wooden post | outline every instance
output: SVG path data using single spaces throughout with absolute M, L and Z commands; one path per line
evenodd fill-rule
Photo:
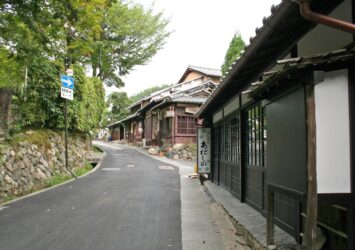
M 171 124 L 172 126 L 171 130 L 172 144 L 173 149 L 174 147 L 175 141 L 176 129 L 177 125 L 176 127 L 177 118 L 175 105 L 172 110 L 174 111 L 174 116 L 171 118 L 173 119 Z
M 269 185 L 268 187 L 268 201 L 267 220 L 267 245 L 272 245 L 275 243 L 274 238 L 274 193 L 271 189 Z
M 347 232 L 348 238 L 348 245 L 347 249 L 354 249 L 354 238 L 355 230 L 354 232 L 355 219 L 354 215 L 355 211 L 355 206 L 353 202 L 348 208 L 348 213 L 347 228 L 348 234 Z
M 307 85 L 306 88 L 307 117 L 307 149 L 308 147 L 307 158 L 308 189 L 307 196 L 307 213 L 305 229 L 305 244 L 307 250 L 314 250 L 316 241 L 317 217 L 317 185 L 316 162 L 316 121 L 315 110 L 314 89 L 314 85 Z
M 244 135 L 243 134 L 244 130 L 242 110 L 242 94 L 240 94 L 238 98 L 239 98 L 239 114 L 238 112 L 239 118 L 239 142 L 238 140 L 239 146 L 239 159 L 240 173 L 239 171 L 240 179 L 240 201 L 243 202 L 244 202 L 244 196 L 245 190 L 244 186 L 245 182 L 244 177 L 244 166 L 245 168 L 244 161 L 245 161 L 244 157 L 244 153 L 245 147 L 243 144 Z

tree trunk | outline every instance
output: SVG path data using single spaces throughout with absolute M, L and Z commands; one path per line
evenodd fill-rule
M 92 68 L 93 72 L 92 76 L 95 77 L 97 76 L 97 67 L 94 65 L 92 65 Z
M 11 118 L 11 110 L 12 94 L 12 90 L 8 88 L 0 88 L 0 134 L 2 130 L 5 134 L 8 132 L 10 120 Z

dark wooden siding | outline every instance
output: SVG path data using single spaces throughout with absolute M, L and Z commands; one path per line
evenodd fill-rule
M 300 88 L 273 101 L 266 106 L 266 119 L 268 123 L 266 182 L 277 187 L 293 194 L 306 194 L 306 182 L 307 178 L 306 165 L 306 119 L 305 96 L 304 88 Z M 275 193 L 275 219 L 285 230 L 295 236 L 299 233 L 298 230 L 300 218 L 299 216 L 298 205 L 301 201 L 301 196 L 298 201 L 286 195 Z
M 220 147 L 219 138 L 220 140 L 219 133 L 219 126 L 215 126 L 213 129 L 213 172 L 212 170 L 213 178 L 213 182 L 218 185 L 219 183 L 219 151 L 220 153 L 219 145 Z
M 152 118 L 153 117 L 150 116 L 146 117 L 146 118 L 144 122 L 144 133 L 146 141 L 149 142 L 152 140 Z

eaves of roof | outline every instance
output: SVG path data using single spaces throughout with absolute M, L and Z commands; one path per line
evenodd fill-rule
M 218 108 L 227 101 L 247 87 L 251 82 L 255 82 L 260 76 L 264 72 L 274 66 L 277 60 L 284 57 L 298 41 L 317 24 L 306 20 L 301 16 L 299 6 L 295 1 L 289 0 L 284 0 L 277 6 L 273 6 L 271 16 L 263 19 L 263 27 L 256 29 L 256 37 L 250 39 L 250 45 L 246 46 L 244 53 L 237 60 L 228 74 L 223 78 L 221 82 L 206 102 L 202 106 L 196 117 L 202 118 L 208 114 L 211 114 L 211 110 Z M 313 11 L 325 14 L 329 14 L 333 10 L 344 0 L 336 0 L 330 1 L 314 0 L 310 2 Z
M 155 106 L 163 101 L 163 99 L 159 99 L 161 100 L 154 100 L 152 101 L 148 104 L 137 111 L 137 112 L 142 113 L 143 113 Z
M 125 121 L 127 121 L 135 118 L 139 116 L 139 113 L 137 112 L 133 114 L 122 119 L 121 120 L 111 124 L 107 126 L 109 128 L 121 123 Z
M 306 57 L 293 58 L 276 62 L 283 67 L 278 72 L 274 72 L 255 89 L 249 93 L 249 97 L 257 99 L 265 98 L 272 93 L 274 88 L 282 88 L 286 86 L 281 86 L 287 83 L 292 85 L 292 81 L 281 82 L 284 79 L 289 79 L 291 74 L 296 73 L 300 71 L 311 70 L 319 70 L 332 66 L 337 65 L 346 64 L 351 61 L 355 61 L 355 46 L 345 49 L 330 52 Z

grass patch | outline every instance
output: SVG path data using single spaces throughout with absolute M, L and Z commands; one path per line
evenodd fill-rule
M 73 179 L 73 176 L 69 174 L 62 174 L 58 175 L 54 175 L 47 183 L 46 187 L 51 187 L 62 183 L 68 180 Z M 84 167 L 77 169 L 73 171 L 76 176 L 81 176 L 87 173 L 93 169 L 93 167 L 90 163 L 86 163 L 86 164 Z
M 8 202 L 18 197 L 11 195 L 6 197 L 5 197 L 3 201 L 4 202 Z
M 66 181 L 72 179 L 72 176 L 65 174 L 56 174 L 58 175 L 54 175 L 51 179 L 47 181 L 47 183 L 46 187 L 51 187 L 57 185 Z
M 84 175 L 85 174 L 93 169 L 93 166 L 89 163 L 85 163 L 87 164 L 83 167 L 74 171 L 75 175 L 80 176 Z

